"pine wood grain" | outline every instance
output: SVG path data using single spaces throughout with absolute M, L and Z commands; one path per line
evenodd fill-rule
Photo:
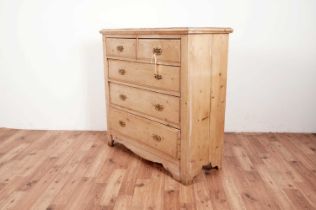
M 154 77 L 155 71 L 155 65 L 153 64 L 136 63 L 127 61 L 109 60 L 109 79 L 121 81 L 138 85 L 142 85 L 150 87 L 155 88 L 166 90 L 175 91 L 175 92 L 179 91 L 180 73 L 180 67 L 171 66 L 157 65 L 157 72 L 163 77 L 158 80 Z
M 191 59 L 182 60 L 182 71 L 181 86 L 182 88 L 181 95 L 186 96 L 181 105 L 181 141 L 183 152 L 181 149 L 181 164 L 180 168 L 187 169 L 181 171 L 181 174 L 183 183 L 190 183 L 197 174 L 201 170 L 202 166 L 208 163 L 208 155 L 210 140 L 209 118 L 210 110 L 210 93 L 211 89 L 210 76 L 211 72 L 210 70 L 212 49 L 211 47 L 213 35 L 205 35 L 201 36 L 197 35 L 190 35 L 182 41 L 187 45 L 183 49 Z M 185 76 L 184 72 L 187 72 Z
M 110 116 L 109 127 L 113 130 L 120 134 L 131 138 L 153 148 L 162 152 L 174 158 L 177 158 L 177 146 L 179 139 L 179 130 L 177 129 L 162 125 L 163 124 L 158 123 L 138 117 L 134 115 L 128 114 L 115 109 L 111 109 Z M 124 126 L 121 125 L 120 122 L 124 122 Z M 138 129 L 142 127 L 142 130 Z
M 227 209 L 294 209 L 316 209 L 316 134 L 257 134 L 247 133 L 237 134 L 231 133 L 225 134 L 224 152 L 222 169 L 207 171 L 198 175 L 192 185 L 186 186 L 172 179 L 166 171 L 158 164 L 141 159 L 121 145 L 116 144 L 115 149 L 108 147 L 105 140 L 107 135 L 103 132 L 70 132 L 48 131 L 31 131 L 7 129 L 0 129 L 0 209 L 68 209 L 117 209 L 121 210 L 128 209 L 216 209 L 220 210 Z
M 117 134 L 116 139 L 140 156 L 149 160 L 160 163 L 164 166 L 169 165 L 169 171 L 174 178 L 178 176 L 182 183 L 190 184 L 200 171 L 202 167 L 206 168 L 221 167 L 222 159 L 224 128 L 228 39 L 228 34 L 233 31 L 229 28 L 157 28 L 155 29 L 125 29 L 107 30 L 102 30 L 105 47 L 105 76 L 107 105 L 124 112 L 142 117 L 146 120 L 150 120 L 179 129 L 180 137 L 176 147 L 180 161 L 176 167 L 158 153 L 150 154 L 148 148 L 141 145 L 137 148 L 132 139 L 125 140 L 132 135 L 125 134 L 124 140 Z M 109 146 L 114 144 L 114 133 L 121 132 L 118 126 L 115 131 L 110 127 L 108 131 L 109 137 Z M 134 42 L 136 42 L 135 57 L 125 55 L 123 49 L 127 49 L 126 53 L 134 52 Z M 165 148 L 174 148 L 173 141 L 168 145 L 169 141 L 165 141 Z M 140 127 L 135 127 L 135 132 L 142 133 L 146 132 Z M 169 74 L 161 74 L 162 69 Z M 109 117 L 111 109 L 107 108 Z M 142 139 L 143 144 L 148 139 Z M 154 69 L 154 83 L 152 73 Z M 153 69 L 153 59 L 155 64 Z M 129 145 L 124 144 L 129 141 Z M 162 83 L 165 78 L 166 82 Z
M 153 58 L 152 53 L 154 48 L 157 48 L 162 50 L 161 54 L 158 54 L 157 57 L 158 60 L 169 62 L 179 63 L 180 59 L 180 40 L 178 39 L 173 40 L 171 39 L 138 39 L 138 43 L 137 58 L 143 60 L 152 60 Z
M 136 58 L 136 39 L 125 39 L 113 38 L 109 38 L 107 39 L 106 40 L 106 52 L 107 52 L 109 56 L 116 56 L 130 58 Z
M 168 123 L 173 123 L 178 124 L 180 120 L 180 116 L 179 112 L 180 106 L 180 100 L 178 97 L 166 95 L 145 90 L 126 86 L 113 83 L 110 83 L 110 104 L 118 105 L 119 106 L 157 118 L 165 121 Z M 156 109 L 158 105 L 161 109 Z

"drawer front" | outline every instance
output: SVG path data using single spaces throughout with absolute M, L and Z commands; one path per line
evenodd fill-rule
M 180 40 L 157 39 L 156 39 L 139 39 L 138 42 L 138 51 L 137 55 L 138 59 L 152 59 L 154 53 L 156 54 L 158 62 L 160 61 L 171 62 L 179 63 L 180 61 Z
M 165 90 L 179 91 L 179 73 L 180 69 L 179 67 L 159 65 L 157 65 L 156 69 L 157 73 L 155 76 L 155 65 L 151 64 L 138 63 L 122 61 L 114 60 L 109 60 L 109 78 L 115 80 L 127 82 L 135 84 L 148 86 Z
M 179 130 L 174 128 L 168 127 L 156 122 L 151 121 L 147 119 L 131 114 L 111 108 L 109 114 L 109 128 L 125 136 L 129 137 L 134 140 L 136 140 L 167 154 L 174 158 L 178 157 L 177 156 L 177 143 L 179 136 Z
M 106 50 L 107 56 L 121 57 L 126 58 L 136 58 L 136 39 L 129 39 L 111 38 L 107 38 L 106 41 Z
M 126 86 L 110 83 L 110 103 L 138 112 L 172 123 L 179 124 L 179 105 L 180 101 L 178 97 L 162 94 L 154 92 Z

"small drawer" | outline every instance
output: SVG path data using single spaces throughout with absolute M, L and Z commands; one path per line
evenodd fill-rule
M 129 137 L 134 140 L 141 142 L 146 145 L 169 155 L 174 158 L 177 158 L 177 143 L 179 136 L 180 131 L 178 129 L 172 128 L 150 120 L 131 114 L 111 108 L 109 112 L 109 126 L 110 130 L 114 130 L 122 135 Z
M 121 57 L 126 58 L 136 58 L 136 39 L 130 39 L 112 38 L 107 38 L 106 41 L 106 50 L 107 56 Z
M 158 62 L 160 61 L 167 62 L 180 63 L 180 40 L 174 39 L 175 40 L 169 39 L 139 39 L 138 42 L 138 49 L 137 58 L 140 59 L 151 59 L 153 58 L 153 54 L 156 54 Z
M 114 83 L 110 83 L 110 102 L 113 104 L 118 105 L 125 108 L 163 120 L 170 123 L 179 124 L 179 109 L 180 99 L 177 97 L 158 93 L 141 89 L 129 87 L 128 86 L 120 85 Z
M 179 77 L 180 69 L 179 67 L 171 66 L 157 65 L 155 73 L 155 65 L 151 64 L 139 63 L 122 61 L 114 60 L 109 60 L 109 78 L 115 80 L 127 82 L 139 85 L 143 85 L 160 89 L 165 90 L 175 91 L 179 92 Z

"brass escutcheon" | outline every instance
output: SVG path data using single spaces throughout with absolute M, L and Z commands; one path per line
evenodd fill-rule
M 162 111 L 164 109 L 163 105 L 157 104 L 154 105 L 154 106 L 157 111 Z
M 162 139 L 159 135 L 153 134 L 152 137 L 155 141 L 160 142 Z
M 160 48 L 153 48 L 153 54 L 157 55 L 161 55 L 162 53 L 162 49 Z
M 125 122 L 120 120 L 119 123 L 119 124 L 121 127 L 125 127 L 126 125 L 126 123 Z
M 127 97 L 126 95 L 120 94 L 119 96 L 121 100 L 125 101 Z
M 120 69 L 118 70 L 119 74 L 124 75 L 125 75 L 126 72 L 125 69 Z
M 155 79 L 159 80 L 162 79 L 162 75 L 158 74 L 154 74 Z
M 124 49 L 125 48 L 121 45 L 117 46 L 116 49 L 120 52 L 122 52 Z

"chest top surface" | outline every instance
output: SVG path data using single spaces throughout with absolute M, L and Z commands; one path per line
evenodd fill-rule
M 105 35 L 115 35 L 119 34 L 128 35 L 138 35 L 143 34 L 148 35 L 153 34 L 166 35 L 181 34 L 185 35 L 186 34 L 225 34 L 232 33 L 234 29 L 227 27 L 176 27 L 172 28 L 130 28 L 110 29 L 103 29 L 99 32 Z

